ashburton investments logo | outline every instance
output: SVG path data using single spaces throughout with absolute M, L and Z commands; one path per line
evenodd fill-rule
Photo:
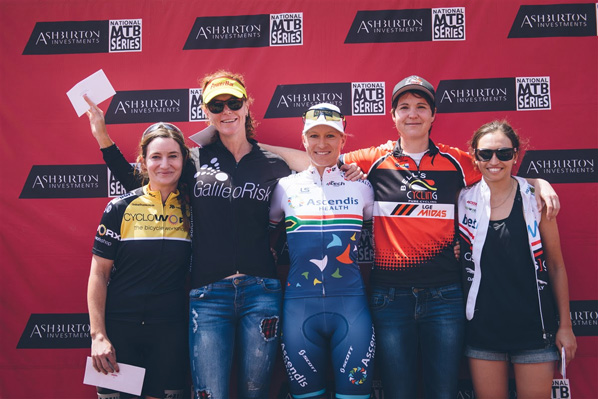
M 138 52 L 142 51 L 142 19 L 128 19 L 126 20 L 79 21 L 43 22 L 37 22 L 22 54 L 26 55 L 68 54 L 87 53 Z
M 585 300 L 581 301 L 570 301 L 570 312 L 573 330 L 576 336 L 598 336 L 598 300 Z
M 51 349 L 74 348 L 89 348 L 91 344 L 90 333 L 89 317 L 87 313 L 79 314 L 31 314 L 19 341 L 17 345 L 17 349 Z
M 106 165 L 33 165 L 21 192 L 19 198 L 24 199 L 59 198 L 91 198 L 120 196 L 126 192 L 124 188 L 110 173 Z
M 268 14 L 212 17 L 197 17 L 184 46 L 183 50 L 230 48 L 257 47 L 303 45 L 303 13 Z
M 581 36 L 596 36 L 597 32 L 596 3 L 587 3 L 583 4 L 564 4 L 542 5 L 521 5 L 509 33 L 508 38 L 562 37 Z
M 313 84 L 281 85 L 277 86 L 264 117 L 269 118 L 287 118 L 300 116 L 311 106 L 323 102 L 337 105 L 344 115 L 384 115 L 385 103 L 385 82 L 353 82 L 351 83 L 329 83 Z
M 206 120 L 201 108 L 201 89 L 167 89 L 163 90 L 118 91 L 112 99 L 106 113 L 106 124 L 151 123 L 162 121 L 177 122 Z
M 575 149 L 571 150 L 530 150 L 525 153 L 518 171 L 518 175 L 522 177 L 535 178 L 542 178 L 552 183 L 598 183 L 598 174 L 595 164 L 598 159 L 598 149 Z
M 451 8 L 417 9 L 394 10 L 358 11 L 345 40 L 345 43 L 378 43 L 432 41 L 465 40 L 465 7 L 454 7 Z
M 439 83 L 436 98 L 439 113 L 479 112 L 496 111 L 551 110 L 550 91 L 550 77 L 518 77 L 516 78 L 499 78 L 456 80 L 444 80 Z

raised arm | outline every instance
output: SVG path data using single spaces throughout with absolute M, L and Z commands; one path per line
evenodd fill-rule
M 103 159 L 117 180 L 129 191 L 141 186 L 142 182 L 140 176 L 134 173 L 134 169 L 124 157 L 116 145 L 108 134 L 103 111 L 92 101 L 84 94 L 85 101 L 89 104 L 90 108 L 86 113 L 89 119 L 92 134 L 98 143 L 103 154 Z
M 570 312 L 568 282 L 567 274 L 562 254 L 558 229 L 555 217 L 549 220 L 546 216 L 546 211 L 543 211 L 542 218 L 539 227 L 551 286 L 560 321 L 558 330 L 556 336 L 556 345 L 560 354 L 561 348 L 565 348 L 567 364 L 575 357 L 577 346 L 576 339 L 573 333 Z

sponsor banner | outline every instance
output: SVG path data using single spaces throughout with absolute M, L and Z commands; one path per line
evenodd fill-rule
M 202 94 L 202 89 L 198 88 L 189 89 L 189 121 L 205 121 L 208 119 L 202 108 L 203 101 Z
M 189 89 L 169 89 L 165 90 L 118 91 L 112 99 L 106 112 L 105 119 L 107 124 L 148 123 L 153 123 L 162 121 L 175 122 L 189 121 L 189 117 L 191 113 L 190 102 L 191 94 Z M 196 100 L 193 104 L 197 104 Z
M 344 115 L 384 115 L 385 103 L 385 82 L 354 82 L 352 83 L 331 83 L 288 85 L 278 85 L 270 102 L 264 118 L 287 118 L 300 117 L 310 107 L 319 103 L 328 103 L 336 105 Z
M 596 36 L 597 32 L 596 7 L 596 3 L 588 3 L 584 4 L 564 4 L 542 5 L 521 5 L 509 33 L 508 38 L 562 37 L 581 36 Z
M 393 10 L 358 11 L 346 37 L 345 43 L 379 43 L 400 42 L 445 41 L 465 40 L 465 7 L 453 7 L 451 8 L 417 9 Z
M 142 19 L 128 19 L 126 20 L 82 21 L 37 22 L 22 55 L 74 54 L 85 53 L 142 52 Z
M 436 103 L 439 113 L 481 112 L 496 111 L 551 110 L 550 77 L 517 77 L 515 78 L 502 78 L 447 80 L 440 81 L 436 95 Z
M 27 178 L 19 198 L 23 199 L 46 198 L 89 198 L 106 197 L 107 193 L 107 166 L 103 165 L 33 165 Z
M 531 178 L 542 178 L 552 183 L 598 183 L 598 173 L 595 164 L 598 159 L 598 149 L 574 149 L 572 150 L 532 150 L 526 151 L 518 171 L 517 175 L 522 177 Z
M 121 183 L 113 175 L 110 169 L 108 169 L 108 191 L 107 196 L 110 197 L 118 197 L 127 193 L 127 191 Z M 132 164 L 134 167 L 138 164 Z
M 458 390 L 457 394 L 456 399 L 473 399 L 477 398 L 473 389 L 473 384 L 471 379 L 459 379 L 458 384 Z M 516 399 L 517 395 L 515 381 L 513 378 L 509 378 L 508 383 L 508 399 Z
M 17 345 L 17 349 L 47 349 L 80 348 L 89 348 L 91 345 L 89 317 L 88 313 L 81 313 L 79 314 L 31 314 L 19 341 Z
M 184 46 L 183 50 L 257 47 L 303 45 L 303 13 L 284 13 L 282 14 L 268 14 L 212 17 L 197 17 Z
M 570 312 L 573 330 L 574 334 L 577 336 L 598 336 L 598 300 L 584 300 L 580 301 L 570 301 Z

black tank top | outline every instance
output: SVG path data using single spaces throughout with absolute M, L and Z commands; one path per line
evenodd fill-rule
M 490 220 L 481 258 L 482 278 L 477 298 L 475 316 L 467 325 L 467 344 L 474 347 L 501 351 L 542 348 L 545 344 L 543 338 L 534 265 L 530 253 L 520 191 L 517 189 L 513 206 L 509 216 L 502 220 Z

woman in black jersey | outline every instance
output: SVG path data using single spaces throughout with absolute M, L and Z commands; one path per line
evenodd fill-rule
M 459 234 L 466 295 L 466 356 L 468 357 L 476 398 L 508 398 L 508 365 L 513 364 L 518 398 L 550 398 L 555 361 L 562 352 L 568 362 L 575 357 L 576 343 L 570 318 L 567 276 L 561 251 L 556 219 L 547 219 L 545 207 L 540 214 L 537 208 L 533 188 L 524 179 L 512 176 L 511 172 L 518 158 L 520 147 L 519 137 L 506 121 L 495 121 L 484 125 L 475 132 L 471 141 L 471 152 L 483 177 L 480 182 L 463 190 L 459 197 Z
M 166 123 L 157 123 L 148 128 L 141 139 L 138 159 L 143 176 L 149 180 L 147 184 L 111 201 L 105 209 L 95 237 L 88 289 L 88 304 L 90 320 L 91 353 L 94 369 L 105 374 L 119 371 L 118 362 L 146 368 L 141 396 L 146 398 L 183 397 L 187 373 L 185 287 L 191 252 L 188 205 L 180 194 L 186 190 L 179 181 L 188 154 L 183 135 L 176 126 Z M 129 394 L 98 388 L 98 398 L 130 398 Z M 92 122 L 97 115 L 91 109 L 88 114 Z

